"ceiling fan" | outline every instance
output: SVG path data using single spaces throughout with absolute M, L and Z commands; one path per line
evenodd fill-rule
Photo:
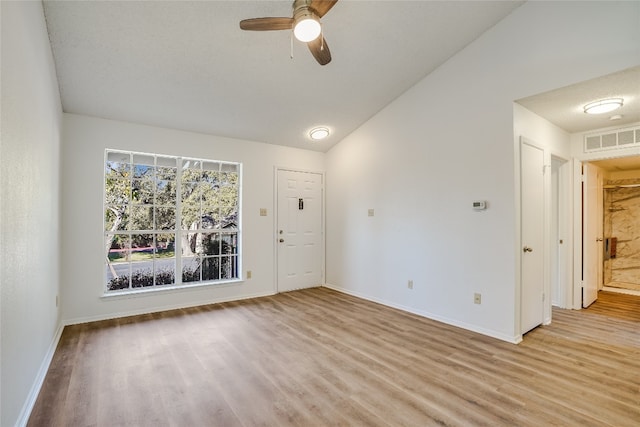
M 287 17 L 268 17 L 247 19 L 240 21 L 240 28 L 244 30 L 260 31 L 281 30 L 289 30 L 293 29 L 294 36 L 299 40 L 306 43 L 311 53 L 320 65 L 327 65 L 331 60 L 331 55 L 327 44 L 322 34 L 322 30 L 320 20 L 335 4 L 339 0 L 295 0 L 293 4 L 293 15 L 291 18 Z

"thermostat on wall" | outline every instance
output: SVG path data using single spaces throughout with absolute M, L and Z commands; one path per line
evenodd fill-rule
M 473 203 L 472 205 L 474 210 L 480 211 L 481 210 L 485 210 L 487 207 L 486 201 L 473 201 Z

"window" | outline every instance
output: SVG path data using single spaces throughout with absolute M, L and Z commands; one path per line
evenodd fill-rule
M 106 292 L 126 291 L 219 282 L 239 279 L 240 253 L 239 247 L 240 223 L 239 207 L 241 165 L 237 163 L 108 150 L 105 156 L 104 207 L 106 282 Z

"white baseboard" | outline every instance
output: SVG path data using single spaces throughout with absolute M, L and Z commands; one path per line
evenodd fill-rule
M 373 297 L 346 289 L 330 284 L 324 284 L 323 286 L 336 291 L 350 295 L 410 313 L 446 324 L 474 332 L 514 344 L 519 344 L 522 340 L 522 335 L 511 336 L 492 330 L 479 327 L 474 325 L 448 318 L 428 312 L 416 309 Z
M 50 366 L 65 325 L 61 322 L 60 322 L 39 369 L 22 409 L 16 422 L 16 427 L 22 427 L 26 426 L 41 389 Z
M 216 298 L 208 300 L 203 300 L 186 304 L 177 304 L 154 307 L 128 311 L 104 314 L 100 315 L 67 319 L 63 321 L 64 326 L 106 320 L 146 314 L 156 313 L 160 312 L 194 307 L 212 304 L 235 301 L 275 295 L 276 294 L 272 291 L 225 298 Z

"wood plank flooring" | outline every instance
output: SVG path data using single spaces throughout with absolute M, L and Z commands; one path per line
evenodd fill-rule
M 316 288 L 268 297 L 66 327 L 29 422 L 29 426 L 426 426 L 640 426 L 640 297 L 603 292 L 593 306 L 583 311 L 553 310 L 553 324 L 532 330 L 517 346 L 326 289 Z

